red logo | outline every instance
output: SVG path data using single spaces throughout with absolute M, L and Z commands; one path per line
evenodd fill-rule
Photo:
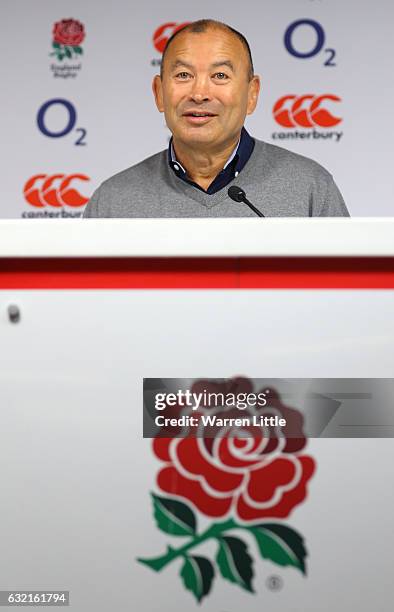
M 53 29 L 53 41 L 60 44 L 64 45 L 75 46 L 81 44 L 85 37 L 84 27 L 82 23 L 77 20 L 71 19 L 64 19 L 59 22 L 55 22 Z
M 83 24 L 77 20 L 73 19 L 64 19 L 54 24 L 52 33 L 53 37 L 52 46 L 53 50 L 50 54 L 51 56 L 55 56 L 58 61 L 61 61 L 65 59 L 70 59 L 81 56 L 83 52 L 81 45 L 85 37 L 85 32 Z
M 30 178 L 26 183 L 24 187 L 24 195 L 27 202 L 34 207 L 42 208 L 48 205 L 59 208 L 65 206 L 76 207 L 80 207 L 86 204 L 90 199 L 82 195 L 72 185 L 73 180 L 90 181 L 89 177 L 83 174 L 70 174 L 72 175 L 58 174 L 49 175 L 43 174 L 37 174 Z
M 179 30 L 184 27 L 190 22 L 179 23 L 175 22 L 169 22 L 162 25 L 154 32 L 153 37 L 153 43 L 155 47 L 158 52 L 163 53 L 165 47 L 169 38 Z
M 302 535 L 282 522 L 306 498 L 308 484 L 315 470 L 315 460 L 304 452 L 306 441 L 303 429 L 303 415 L 297 410 L 284 404 L 276 391 L 272 388 L 264 391 L 269 395 L 269 403 L 263 408 L 256 409 L 260 415 L 283 417 L 287 425 L 278 430 L 251 430 L 246 427 L 213 425 L 202 429 L 200 438 L 191 432 L 185 437 L 175 437 L 179 432 L 176 428 L 171 430 L 174 437 L 155 437 L 153 451 L 161 463 L 157 479 L 157 487 L 165 496 L 152 493 L 154 519 L 159 529 L 172 537 L 183 536 L 182 545 L 172 541 L 164 554 L 153 558 L 138 558 L 139 562 L 159 573 L 176 559 L 183 561 L 180 574 L 184 587 L 192 592 L 199 603 L 211 591 L 214 580 L 220 576 L 253 593 L 253 552 L 241 536 L 245 532 L 254 537 L 261 557 L 281 566 L 291 565 L 305 575 L 307 553 Z M 225 395 L 230 392 L 240 397 L 251 392 L 254 386 L 249 379 L 240 377 L 222 382 L 198 380 L 192 385 L 192 392 L 199 393 L 204 390 Z M 171 418 L 186 414 L 183 403 L 167 405 L 162 414 Z M 200 544 L 209 540 L 216 551 L 215 559 L 201 555 Z M 239 409 L 230 406 L 225 413 L 228 417 L 239 417 Z M 199 412 L 210 413 L 210 407 L 200 405 Z M 250 408 L 249 414 L 255 413 L 255 408 Z
M 303 428 L 303 417 L 298 411 L 283 404 L 277 393 L 271 389 L 270 396 L 270 406 L 261 412 L 266 415 L 278 414 L 292 424 L 291 438 L 286 430 L 282 431 L 283 438 L 275 437 L 273 432 L 269 441 L 255 435 L 253 440 L 235 439 L 217 430 L 217 437 L 204 438 L 188 437 L 183 439 L 175 438 L 155 438 L 154 443 L 154 453 L 164 464 L 159 473 L 157 481 L 160 489 L 166 493 L 185 499 L 206 516 L 221 518 L 231 513 L 237 519 L 247 522 L 268 518 L 285 518 L 306 497 L 306 486 L 314 471 L 315 460 L 302 453 L 306 443 Z M 193 387 L 193 392 L 204 388 L 211 392 L 227 393 L 231 385 L 237 384 L 237 390 L 249 391 L 249 380 L 240 378 L 223 383 L 197 381 Z M 240 416 L 236 409 L 225 415 Z
M 340 102 L 341 98 L 332 94 L 326 94 L 318 96 L 311 94 L 307 94 L 302 96 L 290 95 L 286 95 L 280 98 L 273 107 L 273 114 L 277 123 L 286 128 L 301 127 L 308 128 L 317 127 L 333 127 L 340 123 L 342 119 L 335 116 L 326 109 L 321 106 L 324 101 Z

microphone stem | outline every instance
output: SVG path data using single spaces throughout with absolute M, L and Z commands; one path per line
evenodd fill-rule
M 258 216 L 261 217 L 265 217 L 264 214 L 263 214 L 245 197 L 243 200 L 246 205 Z

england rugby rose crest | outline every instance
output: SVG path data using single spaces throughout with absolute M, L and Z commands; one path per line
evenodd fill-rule
M 52 41 L 53 52 L 49 55 L 56 56 L 57 60 L 61 61 L 66 58 L 71 59 L 74 57 L 82 55 L 83 51 L 81 44 L 85 37 L 85 33 L 83 24 L 77 20 L 73 19 L 64 19 L 55 23 L 53 27 L 53 43 Z
M 157 477 L 158 492 L 152 494 L 154 517 L 160 530 L 176 538 L 186 538 L 185 543 L 179 547 L 169 546 L 165 554 L 152 559 L 138 559 L 157 572 L 177 559 L 182 560 L 180 575 L 185 586 L 200 601 L 211 591 L 215 573 L 253 593 L 254 561 L 247 542 L 242 539 L 242 533 L 249 533 L 254 539 L 261 557 L 282 566 L 292 566 L 306 575 L 306 552 L 302 536 L 282 521 L 307 497 L 307 485 L 315 470 L 315 460 L 303 452 L 306 445 L 303 429 L 303 417 L 298 411 L 283 404 L 275 390 L 269 389 L 269 400 L 264 407 L 242 410 L 260 416 L 282 416 L 286 422 L 286 427 L 269 429 L 263 428 L 209 427 L 209 431 L 200 431 L 199 436 L 191 432 L 185 437 L 157 437 L 153 442 L 154 453 L 161 463 Z M 217 384 L 207 381 L 196 381 L 191 391 L 203 389 L 225 394 L 231 389 L 240 398 L 252 390 L 251 382 L 244 377 Z M 218 546 L 215 561 L 194 552 L 206 540 L 214 540 Z M 238 408 L 230 407 L 225 410 L 226 416 L 235 416 Z M 209 414 L 212 409 L 203 405 L 198 408 L 201 413 Z M 178 410 L 173 405 L 168 413 L 174 415 Z M 204 522 L 204 529 L 197 529 L 200 521 Z

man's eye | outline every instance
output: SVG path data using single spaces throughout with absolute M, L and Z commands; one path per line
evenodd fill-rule
M 225 73 L 221 72 L 215 73 L 215 77 L 220 80 L 224 80 L 228 79 L 228 77 Z
M 190 76 L 189 73 L 185 72 L 181 72 L 177 74 L 176 73 L 176 77 L 182 79 L 186 79 Z

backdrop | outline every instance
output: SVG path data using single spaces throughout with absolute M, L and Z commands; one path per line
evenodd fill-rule
M 167 146 L 168 133 L 163 116 L 157 112 L 151 91 L 151 79 L 159 70 L 162 48 L 175 29 L 186 22 L 208 17 L 223 20 L 245 34 L 251 45 L 256 71 L 262 78 L 262 93 L 256 113 L 247 120 L 247 128 L 254 136 L 313 158 L 332 172 L 353 216 L 392 216 L 394 184 L 390 146 L 394 135 L 392 112 L 394 100 L 391 41 L 394 6 L 389 0 L 290 0 L 245 0 L 241 3 L 201 0 L 195 5 L 177 0 L 138 2 L 119 0 L 99 3 L 95 0 L 41 0 L 33 3 L 28 0 L 3 0 L 1 4 L 2 41 L 4 50 L 2 61 L 2 147 L 4 173 L 1 182 L 0 218 L 81 216 L 87 200 L 102 180 Z

